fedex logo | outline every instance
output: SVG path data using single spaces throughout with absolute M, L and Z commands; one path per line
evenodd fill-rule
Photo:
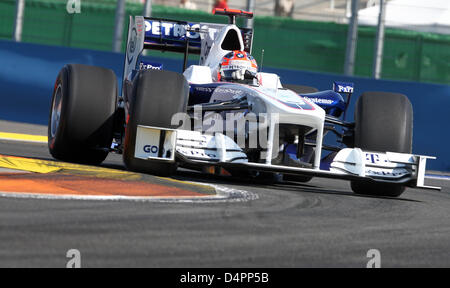
M 351 93 L 353 92 L 353 87 L 349 86 L 344 86 L 338 85 L 338 92 Z
M 334 82 L 333 85 L 333 89 L 335 92 L 342 93 L 353 93 L 353 83 L 339 82 Z

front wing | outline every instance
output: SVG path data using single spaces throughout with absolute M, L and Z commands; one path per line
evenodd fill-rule
M 177 161 L 199 166 L 219 166 L 225 168 L 236 168 L 261 171 L 267 171 L 288 174 L 352 180 L 367 180 L 379 182 L 394 183 L 416 188 L 440 190 L 440 187 L 426 186 L 425 182 L 426 163 L 428 159 L 437 159 L 434 157 L 409 154 L 388 152 L 382 153 L 362 150 L 358 148 L 344 148 L 338 152 L 330 166 L 330 170 L 321 170 L 317 168 L 304 168 L 249 162 L 246 155 L 242 150 L 232 139 L 221 133 L 215 133 L 215 135 L 208 135 L 195 131 L 179 130 L 145 126 L 138 125 L 135 153 L 135 157 L 152 161 L 166 161 L 173 162 Z

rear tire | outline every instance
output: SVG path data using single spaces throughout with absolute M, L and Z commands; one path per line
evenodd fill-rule
M 48 129 L 48 145 L 50 153 L 54 158 L 65 161 L 88 164 L 100 164 L 105 160 L 112 142 L 117 98 L 117 79 L 113 71 L 105 68 L 76 64 L 68 64 L 60 71 L 55 84 L 52 100 Z
M 181 74 L 169 71 L 149 70 L 143 70 L 135 77 L 130 100 L 129 119 L 127 125 L 125 138 L 123 159 L 126 166 L 129 170 L 153 174 L 163 176 L 169 176 L 175 172 L 177 167 L 176 163 L 170 163 L 154 160 L 143 160 L 134 157 L 137 131 L 137 126 L 141 125 L 175 129 L 179 127 L 171 125 L 172 116 L 180 112 L 186 112 L 189 92 L 189 86 L 184 76 Z
M 355 111 L 355 147 L 368 151 L 387 152 L 412 153 L 412 140 L 413 112 L 411 103 L 405 95 L 401 94 L 385 92 L 364 92 L 357 101 Z M 404 185 L 382 183 L 371 181 L 359 181 L 351 181 L 351 188 L 355 193 L 367 195 L 397 197 L 401 195 L 405 189 Z

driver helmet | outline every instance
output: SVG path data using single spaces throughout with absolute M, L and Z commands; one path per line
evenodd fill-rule
M 217 79 L 220 81 L 231 82 L 248 83 L 252 83 L 256 77 L 258 70 L 256 60 L 248 52 L 235 50 L 225 55 L 219 65 L 219 69 Z

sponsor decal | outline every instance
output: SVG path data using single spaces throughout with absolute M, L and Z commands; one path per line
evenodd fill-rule
M 131 37 L 129 44 L 129 53 L 131 53 L 131 54 L 135 52 L 136 44 L 137 35 L 137 31 L 134 27 L 132 30 Z
M 221 93 L 234 95 L 238 95 L 246 93 L 244 91 L 233 88 L 221 87 L 217 87 L 214 91 L 214 93 Z
M 215 88 L 205 87 L 201 87 L 197 86 L 193 89 L 195 89 L 195 91 L 202 92 L 211 92 L 211 93 L 213 92 Z
M 377 176 L 394 177 L 398 177 L 403 176 L 409 174 L 409 173 L 407 170 L 403 169 L 391 169 L 393 170 L 383 169 L 376 170 L 374 169 L 366 169 L 366 174 L 372 176 Z
M 133 62 L 135 49 L 136 49 L 137 41 L 137 32 L 136 28 L 133 28 L 131 32 L 130 38 L 128 46 L 128 64 L 130 64 Z
M 141 61 L 139 65 L 139 70 L 162 70 L 163 66 L 163 64 L 157 63 L 145 62 Z
M 338 85 L 338 92 L 350 93 L 353 92 L 353 87 L 349 86 L 344 86 Z
M 341 82 L 334 82 L 333 85 L 333 89 L 335 92 L 342 93 L 353 93 L 354 88 L 352 87 L 354 86 L 353 83 Z
M 177 38 L 177 39 L 186 37 L 192 40 L 200 40 L 200 33 L 192 31 L 187 31 L 190 30 L 209 29 L 206 25 L 202 26 L 198 23 L 189 23 L 185 25 L 171 22 L 158 21 L 146 20 L 145 23 L 145 32 L 146 36 L 150 37 L 155 36 L 163 36 L 171 38 Z
M 143 147 L 143 151 L 146 153 L 148 153 L 157 154 L 159 150 L 159 147 L 154 145 L 146 145 Z
M 230 60 L 228 65 L 223 66 L 223 70 L 232 70 L 246 68 L 249 66 L 247 61 L 243 60 Z
M 375 153 L 366 153 L 366 161 L 367 161 L 373 164 L 376 164 L 380 162 L 385 162 L 383 163 L 390 162 L 384 157 L 380 157 L 380 155 Z
M 329 99 L 317 98 L 312 98 L 304 96 L 304 98 L 313 102 L 316 104 L 321 104 L 330 105 L 334 103 L 334 100 Z

